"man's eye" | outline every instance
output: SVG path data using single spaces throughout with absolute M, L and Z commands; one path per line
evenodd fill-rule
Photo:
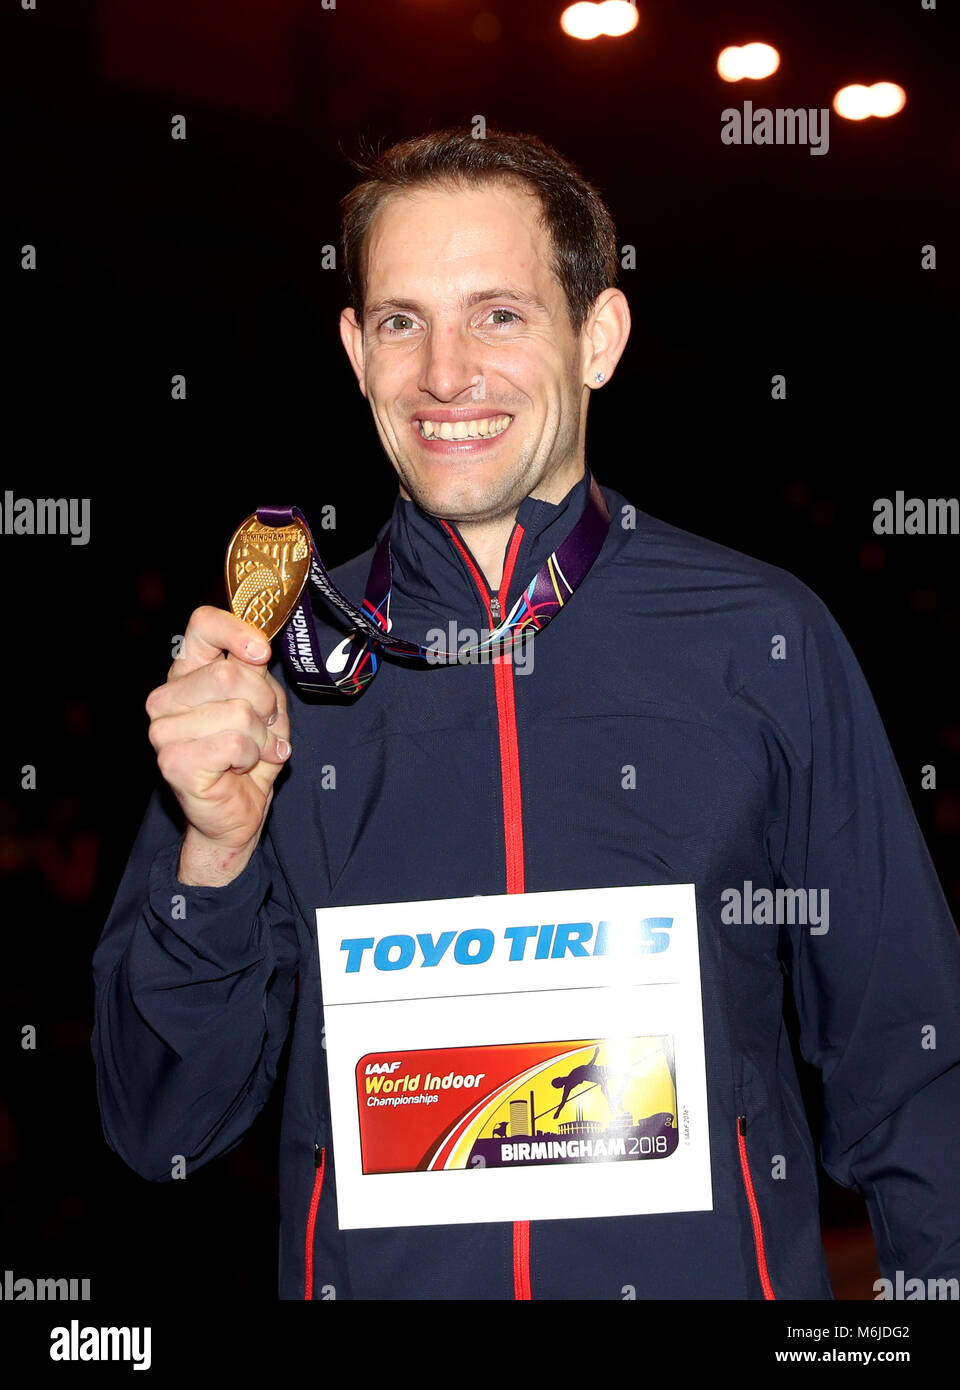
M 404 314 L 398 313 L 390 316 L 381 322 L 381 327 L 387 327 L 389 332 L 407 332 L 409 327 L 413 325 L 413 321 L 411 317 Z M 402 327 L 389 327 L 394 323 L 401 321 Z
M 520 315 L 512 311 L 501 308 L 491 311 L 491 315 L 505 315 L 507 319 L 501 319 L 497 321 L 502 324 L 514 321 L 519 321 Z

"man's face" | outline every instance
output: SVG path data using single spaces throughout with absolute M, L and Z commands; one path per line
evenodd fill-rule
M 516 185 L 495 182 L 461 191 L 424 188 L 388 199 L 375 216 L 368 236 L 366 298 L 361 334 L 346 310 L 340 328 L 384 447 L 399 475 L 402 491 L 429 513 L 456 521 L 487 521 L 510 514 L 533 491 L 559 500 L 583 472 L 584 369 L 587 350 L 572 330 L 563 290 L 552 272 L 549 232 L 539 224 L 539 200 Z

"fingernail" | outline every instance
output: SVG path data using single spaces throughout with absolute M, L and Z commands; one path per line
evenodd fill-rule
M 280 739 L 276 740 L 276 751 L 278 756 L 283 759 L 287 758 L 290 752 L 291 746 L 287 741 Z
M 276 708 L 267 721 L 267 727 L 271 726 L 277 719 L 279 715 L 279 710 Z
M 254 640 L 248 642 L 245 649 L 247 654 L 255 659 L 261 659 L 265 657 L 269 654 L 269 649 L 264 643 Z

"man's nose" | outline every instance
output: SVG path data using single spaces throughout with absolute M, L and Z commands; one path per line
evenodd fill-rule
M 423 347 L 422 372 L 418 383 L 419 389 L 441 400 L 452 400 L 464 394 L 475 397 L 478 390 L 482 390 L 483 378 L 476 344 L 471 335 L 452 325 L 436 326 L 427 337 Z

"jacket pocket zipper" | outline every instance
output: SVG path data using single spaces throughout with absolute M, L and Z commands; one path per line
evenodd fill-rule
M 773 1290 L 767 1267 L 761 1221 L 746 1150 L 746 1115 L 740 1115 L 737 1121 L 737 1133 L 741 1172 L 752 1221 L 758 1271 L 765 1300 L 775 1300 L 776 1296 Z
M 323 1186 L 325 1167 L 325 1148 L 315 1144 L 315 1176 L 306 1225 L 305 1246 L 305 1267 L 304 1300 L 313 1300 L 313 1263 L 314 1237 L 317 1213 Z

